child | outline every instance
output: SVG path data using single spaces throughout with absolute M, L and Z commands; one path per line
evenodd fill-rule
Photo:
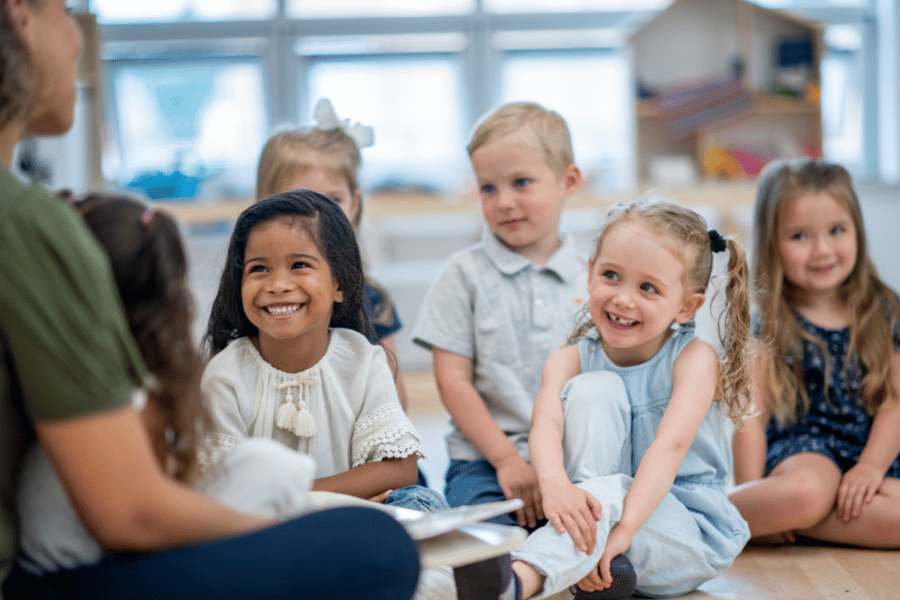
M 171 217 L 135 200 L 119 196 L 92 194 L 74 203 L 109 258 L 131 332 L 151 375 L 149 383 L 133 397 L 135 406 L 141 408 L 145 425 L 160 465 L 175 479 L 193 486 L 231 508 L 281 518 L 293 516 L 307 508 L 307 494 L 315 468 L 311 460 L 273 444 L 244 443 L 228 453 L 214 469 L 201 478 L 198 463 L 201 436 L 207 431 L 209 420 L 199 383 L 205 364 L 191 337 L 192 303 L 187 277 L 187 261 L 178 226 Z M 41 574 L 93 564 L 102 559 L 104 553 L 82 524 L 46 454 L 36 445 L 25 460 L 17 501 L 22 524 L 20 564 L 32 574 Z M 269 472 L 280 471 L 284 477 L 262 478 L 253 465 L 270 464 Z
M 531 535 L 523 546 L 513 552 L 513 569 L 521 580 L 525 598 L 551 595 L 577 582 L 576 598 L 623 598 L 634 592 L 653 597 L 685 594 L 728 568 L 749 537 L 745 523 L 724 493 L 731 465 L 724 415 L 739 419 L 749 378 L 744 360 L 749 323 L 744 252 L 736 242 L 722 238 L 693 211 L 671 203 L 639 201 L 611 208 L 599 237 L 588 275 L 588 320 L 569 341 L 573 343 L 553 353 L 544 365 L 541 389 L 535 403 L 530 448 L 549 523 Z M 723 343 L 726 355 L 721 362 L 714 349 L 694 335 L 693 317 L 704 302 L 714 251 L 730 251 Z
M 577 298 L 584 289 L 586 257 L 577 250 L 572 236 L 561 237 L 558 228 L 565 199 L 581 189 L 582 175 L 574 162 L 568 128 L 561 116 L 533 103 L 513 103 L 501 107 L 478 124 L 467 148 L 476 178 L 487 228 L 481 242 L 452 256 L 426 294 L 414 332 L 414 341 L 432 351 L 434 371 L 442 400 L 452 418 L 453 430 L 448 437 L 449 464 L 445 493 L 451 507 L 521 497 L 525 506 L 513 517 L 505 515 L 491 521 L 504 524 L 535 527 L 543 515 L 540 491 L 527 454 L 532 405 L 539 388 L 539 371 L 547 357 L 565 341 L 568 324 L 578 310 Z
M 838 165 L 806 160 L 774 163 L 761 176 L 756 201 L 754 230 L 756 253 L 754 276 L 759 313 L 759 342 L 766 351 L 759 354 L 754 366 L 754 388 L 758 413 L 734 437 L 736 483 L 742 484 L 730 495 L 756 538 L 767 537 L 771 541 L 792 541 L 794 532 L 824 541 L 876 548 L 900 548 L 900 405 L 897 398 L 900 393 L 900 308 L 895 294 L 879 278 L 869 256 L 859 203 L 847 171 Z
M 264 147 L 259 161 L 255 199 L 259 200 L 273 194 L 299 189 L 308 189 L 322 194 L 338 203 L 352 224 L 355 232 L 359 236 L 362 214 L 362 198 L 357 177 L 361 164 L 360 150 L 373 144 L 373 136 L 371 128 L 357 124 L 350 126 L 347 120 L 339 121 L 329 100 L 320 98 L 315 108 L 316 127 L 281 132 L 271 137 Z M 396 361 L 396 348 L 394 335 L 403 325 L 386 289 L 367 276 L 364 288 L 366 310 L 374 331 L 374 340 L 384 347 L 392 367 L 399 400 L 403 409 L 407 409 L 407 396 L 402 374 Z
M 370 329 L 364 306 L 362 264 L 352 227 L 337 203 L 308 189 L 274 195 L 247 208 L 237 220 L 229 246 L 225 268 L 212 309 L 206 338 L 213 355 L 202 381 L 212 400 L 212 415 L 219 445 L 227 446 L 247 437 L 268 437 L 315 458 L 318 471 L 314 489 L 343 493 L 369 499 L 393 490 L 385 502 L 433 510 L 444 501 L 439 495 L 416 484 L 418 457 L 422 455 L 418 434 L 400 407 L 383 348 L 371 344 L 366 336 Z

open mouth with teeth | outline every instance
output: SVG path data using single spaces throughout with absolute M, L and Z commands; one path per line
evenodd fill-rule
M 813 273 L 817 273 L 819 274 L 829 272 L 833 267 L 833 265 L 826 265 L 828 266 L 815 267 L 811 267 L 810 269 Z
M 629 329 L 635 327 L 640 321 L 631 320 L 620 317 L 611 313 L 607 312 L 606 314 L 607 322 L 613 327 L 617 329 Z
M 270 306 L 264 308 L 270 315 L 277 317 L 287 316 L 299 310 L 300 306 L 299 304 L 292 304 L 290 305 L 286 305 Z

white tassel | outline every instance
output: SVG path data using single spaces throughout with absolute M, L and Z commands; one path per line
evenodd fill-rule
M 289 431 L 291 431 L 294 426 L 298 410 L 291 400 L 287 400 L 276 410 L 275 423 L 279 428 Z
M 294 430 L 295 435 L 302 437 L 313 437 L 316 433 L 316 424 L 309 410 L 305 406 L 297 412 L 295 421 Z

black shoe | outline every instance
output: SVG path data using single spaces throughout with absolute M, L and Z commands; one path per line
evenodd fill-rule
M 610 573 L 612 577 L 612 583 L 610 587 L 604 590 L 588 592 L 582 590 L 576 585 L 570 586 L 570 592 L 574 594 L 574 600 L 619 600 L 633 596 L 636 585 L 636 574 L 630 560 L 624 555 L 619 554 L 610 561 Z
M 519 599 L 521 594 L 517 582 L 517 577 L 511 568 L 511 557 L 507 554 L 501 556 L 454 568 L 454 575 L 458 600 L 492 600 Z

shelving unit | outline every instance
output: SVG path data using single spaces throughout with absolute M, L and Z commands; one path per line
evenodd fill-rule
M 676 0 L 669 8 L 661 12 L 632 36 L 631 45 L 634 63 L 635 85 L 660 92 L 700 85 L 705 82 L 726 78 L 734 71 L 734 60 L 739 58 L 743 66 L 742 86 L 752 97 L 752 109 L 732 119 L 705 123 L 685 136 L 675 139 L 667 128 L 656 99 L 638 99 L 635 110 L 636 180 L 642 183 L 652 179 L 654 160 L 686 157 L 700 178 L 720 178 L 722 173 L 710 168 L 713 158 L 734 159 L 734 151 L 758 161 L 820 153 L 822 142 L 821 113 L 817 90 L 819 60 L 822 52 L 822 32 L 816 25 L 781 12 L 765 9 L 743 0 Z M 813 55 L 807 88 L 797 98 L 774 94 L 777 45 L 785 39 L 809 39 Z M 727 170 L 732 178 L 748 178 L 735 161 Z

